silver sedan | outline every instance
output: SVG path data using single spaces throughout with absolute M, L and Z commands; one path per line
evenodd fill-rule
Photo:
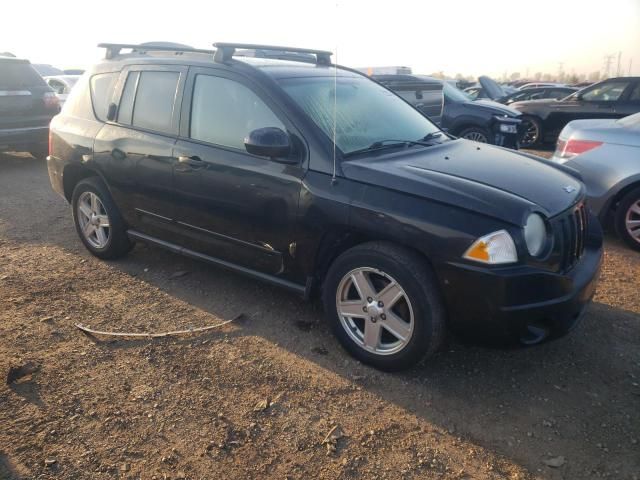
M 618 120 L 610 119 L 576 120 L 567 124 L 559 136 L 556 150 L 552 159 L 557 162 L 566 164 L 580 172 L 586 185 L 591 208 L 598 216 L 603 224 L 611 218 L 620 237 L 634 249 L 640 250 L 640 112 Z

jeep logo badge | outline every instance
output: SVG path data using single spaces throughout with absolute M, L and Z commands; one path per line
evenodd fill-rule
M 563 189 L 566 193 L 571 193 L 575 191 L 576 189 L 576 188 L 570 185 L 566 185 L 568 186 L 564 186 Z

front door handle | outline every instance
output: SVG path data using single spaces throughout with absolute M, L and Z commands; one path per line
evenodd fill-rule
M 194 167 L 203 166 L 204 162 L 200 157 L 196 156 L 179 156 L 177 161 L 181 164 L 185 164 Z

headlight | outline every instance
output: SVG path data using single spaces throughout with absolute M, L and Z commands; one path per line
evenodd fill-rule
M 517 262 L 518 258 L 516 248 L 513 240 L 509 233 L 505 230 L 501 230 L 482 237 L 475 241 L 464 254 L 464 258 L 475 261 L 488 264 L 501 264 Z
M 539 256 L 543 251 L 547 241 L 547 231 L 545 222 L 541 215 L 534 213 L 528 216 L 528 218 L 524 228 L 524 236 L 528 251 L 533 256 Z
M 517 132 L 517 126 L 513 124 L 500 124 L 499 128 L 500 132 L 516 134 Z

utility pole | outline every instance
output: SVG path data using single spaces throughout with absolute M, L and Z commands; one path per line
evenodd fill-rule
M 618 52 L 617 67 L 617 71 L 616 76 L 620 76 L 621 70 L 620 71 L 621 65 L 621 51 Z
M 609 54 L 604 56 L 604 77 L 605 79 L 609 77 L 610 75 L 610 71 L 612 62 L 615 55 L 611 54 Z

